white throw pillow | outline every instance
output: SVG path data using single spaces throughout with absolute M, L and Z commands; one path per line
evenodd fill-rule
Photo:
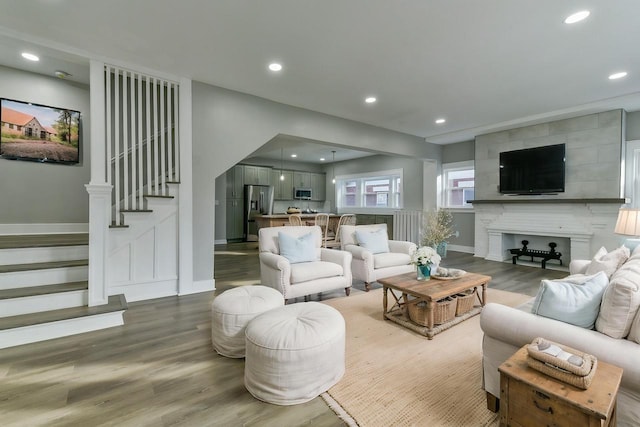
M 598 315 L 603 294 L 608 284 L 608 278 L 604 272 L 599 272 L 592 276 L 581 275 L 574 275 L 560 280 L 542 280 L 539 290 L 532 307 L 531 312 L 537 315 L 550 318 L 574 325 L 589 329 L 593 329 L 596 319 Z
M 616 271 L 611 278 L 610 283 L 604 293 L 598 317 L 596 321 L 596 330 L 614 338 L 624 338 L 629 334 L 632 323 L 640 305 L 640 254 L 631 258 Z
M 363 229 L 356 229 L 355 233 L 358 244 L 368 250 L 373 254 L 389 252 L 388 239 L 386 228 L 380 228 L 375 230 Z
M 280 251 L 280 255 L 281 255 L 288 259 L 290 263 L 312 262 L 317 260 L 316 252 L 316 242 L 315 237 L 312 232 L 299 237 L 295 237 L 279 231 L 278 235 Z
M 604 271 L 609 279 L 613 274 L 630 256 L 630 252 L 628 248 L 624 246 L 622 246 L 608 253 L 604 247 L 600 248 L 593 258 L 586 270 L 585 274 L 592 275 L 600 271 Z

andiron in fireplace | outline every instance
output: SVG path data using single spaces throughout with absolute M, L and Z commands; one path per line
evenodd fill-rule
M 542 258 L 541 262 L 541 266 L 544 270 L 546 267 L 546 262 L 550 260 L 558 260 L 562 266 L 561 254 L 560 252 L 556 252 L 555 249 L 558 245 L 554 242 L 550 242 L 548 245 L 551 249 L 547 251 L 543 250 L 530 249 L 526 246 L 530 243 L 526 240 L 522 240 L 521 242 L 523 246 L 521 249 L 509 249 L 512 256 L 512 263 L 516 264 L 517 259 L 521 256 L 530 256 L 533 263 L 534 258 Z

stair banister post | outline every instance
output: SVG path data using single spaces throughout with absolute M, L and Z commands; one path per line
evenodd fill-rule
M 111 194 L 112 188 L 106 181 L 106 169 L 108 160 L 106 156 L 105 97 L 105 65 L 102 61 L 90 60 L 90 111 L 88 115 L 91 120 L 90 156 L 91 180 L 89 184 L 85 186 L 89 195 L 89 243 L 88 306 L 108 304 L 107 275 L 108 232 L 110 221 Z

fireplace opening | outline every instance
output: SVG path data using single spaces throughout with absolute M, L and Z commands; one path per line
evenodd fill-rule
M 503 233 L 503 246 L 505 253 L 504 260 L 514 264 L 530 266 L 556 270 L 568 271 L 568 266 L 571 259 L 571 239 L 557 236 L 545 236 Z M 524 245 L 529 254 L 523 254 L 514 260 L 515 254 L 513 250 L 522 251 Z M 545 260 L 545 255 L 552 252 L 559 255 L 550 254 Z M 554 244 L 553 248 L 549 247 L 550 242 Z M 526 246 L 522 243 L 526 241 Z

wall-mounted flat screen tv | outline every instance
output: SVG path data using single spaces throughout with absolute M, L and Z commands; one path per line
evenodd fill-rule
M 81 129 L 80 112 L 63 108 L 54 107 L 7 99 L 0 98 L 0 156 L 6 159 L 29 160 L 33 161 L 72 164 L 78 163 L 80 157 Z
M 565 192 L 565 144 L 553 145 L 505 152 L 501 152 L 499 156 L 499 192 L 505 194 L 537 194 Z

